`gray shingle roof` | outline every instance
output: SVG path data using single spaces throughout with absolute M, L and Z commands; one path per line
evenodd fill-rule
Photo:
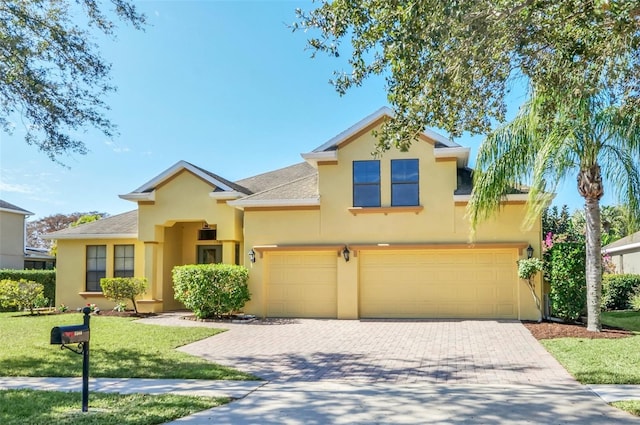
M 26 215 L 31 215 L 35 214 L 31 212 L 3 200 L 0 200 L 0 209 L 6 210 L 10 210 L 14 212 L 19 213 Z
M 317 170 L 304 161 L 287 167 L 239 180 L 236 183 L 248 189 L 254 194 L 304 177 L 317 174 Z
M 280 185 L 257 193 L 253 195 L 243 198 L 239 202 L 248 202 L 260 200 L 286 200 L 307 199 L 316 198 L 319 196 L 318 191 L 318 177 L 317 172 Z
M 455 191 L 454 190 L 454 195 L 469 195 L 472 193 L 473 185 L 473 169 L 467 167 L 457 168 L 457 187 Z M 511 188 L 508 194 L 525 194 L 529 193 L 529 188 L 525 186 L 521 186 L 517 188 L 515 187 Z
M 245 187 L 239 184 L 230 181 L 216 174 L 197 166 L 193 164 L 189 163 L 189 164 L 206 174 L 230 187 L 234 190 L 238 192 L 250 195 L 251 191 Z M 218 189 L 215 190 L 218 191 Z
M 621 248 L 627 245 L 635 244 L 640 243 L 640 231 L 639 231 L 609 244 L 603 247 L 603 251 L 610 250 L 614 248 Z
M 136 237 L 138 229 L 137 214 L 137 210 L 133 210 L 128 212 L 112 216 L 88 223 L 75 227 L 71 227 L 54 232 L 45 235 L 45 239 L 66 239 L 83 238 L 100 237 L 104 238 L 109 237 Z

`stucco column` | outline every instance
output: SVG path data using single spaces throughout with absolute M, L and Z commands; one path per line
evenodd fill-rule
M 358 311 L 358 258 L 352 250 L 350 259 L 347 263 L 341 255 L 337 257 L 337 319 L 358 319 Z
M 235 242 L 231 241 L 223 241 L 222 244 L 222 263 L 227 264 L 235 264 Z
M 153 241 L 144 241 L 145 255 L 144 275 L 148 282 L 149 287 L 145 296 L 145 299 L 162 299 L 163 288 L 162 287 L 162 274 L 160 271 L 158 257 L 160 251 L 160 243 Z

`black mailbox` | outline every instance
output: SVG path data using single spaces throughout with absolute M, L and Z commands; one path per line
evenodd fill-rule
M 89 342 L 89 335 L 90 333 L 88 325 L 77 325 L 53 327 L 51 331 L 50 344 L 64 344 L 62 345 Z

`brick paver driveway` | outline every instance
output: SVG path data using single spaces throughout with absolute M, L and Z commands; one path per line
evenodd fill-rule
M 248 372 L 270 381 L 318 381 L 333 380 L 359 382 L 401 382 L 497 384 L 576 384 L 574 380 L 544 349 L 522 324 L 516 321 L 471 320 L 423 320 L 419 321 L 276 319 L 243 324 L 205 323 L 182 320 L 174 314 L 143 320 L 148 323 L 229 328 L 227 332 L 180 348 L 181 351 L 200 356 L 214 362 Z

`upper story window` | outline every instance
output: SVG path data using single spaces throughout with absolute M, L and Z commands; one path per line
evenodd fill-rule
M 100 279 L 106 277 L 106 245 L 88 245 L 86 248 L 86 292 L 101 292 Z
M 419 166 L 418 159 L 401 159 L 391 161 L 391 202 L 392 206 L 415 206 L 419 205 Z
M 378 207 L 381 205 L 380 190 L 380 161 L 376 160 L 353 161 L 353 207 Z
M 134 245 L 114 245 L 114 277 L 134 277 L 134 264 L 135 260 L 134 251 Z

